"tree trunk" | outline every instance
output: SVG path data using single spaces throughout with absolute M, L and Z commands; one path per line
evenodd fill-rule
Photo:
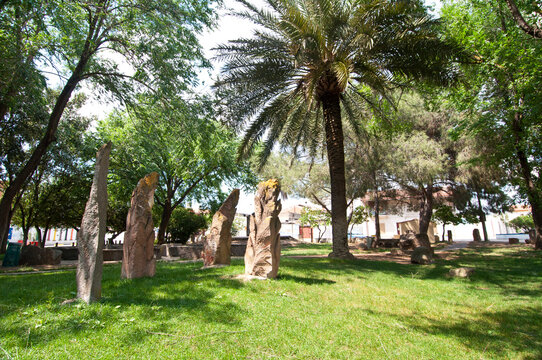
M 537 26 L 533 26 L 527 23 L 517 7 L 514 0 L 505 0 L 515 21 L 522 31 L 523 31 L 527 34 L 536 39 L 542 39 L 542 29 L 538 28 Z
M 444 243 L 445 239 L 445 227 L 446 223 L 443 223 L 442 226 L 442 230 L 443 228 L 442 233 L 442 240 Z
M 484 238 L 484 242 L 488 242 L 488 237 L 486 225 L 486 216 L 482 206 L 479 192 L 477 189 L 476 193 L 478 206 L 479 219 L 482 226 Z
M 48 234 L 50 237 L 50 233 L 51 229 L 49 229 L 49 224 L 47 224 L 44 229 L 44 235 L 39 243 L 39 246 L 42 248 L 44 248 L 47 240 Z
M 28 242 L 28 237 L 30 228 L 31 227 L 27 226 L 22 229 L 23 231 L 23 246 L 26 246 Z
M 421 186 L 422 197 L 420 206 L 419 219 L 419 234 L 427 234 L 432 215 L 433 207 L 433 186 L 432 184 L 425 187 Z
M 173 208 L 172 210 L 171 198 L 168 197 L 165 201 L 158 233 L 158 238 L 157 240 L 158 244 L 164 244 L 165 242 L 165 237 L 166 231 L 172 214 Z
M 379 214 L 380 216 L 380 203 L 379 199 L 378 190 L 376 191 L 375 202 L 375 209 L 374 207 L 375 213 L 375 240 L 371 245 L 372 248 L 377 248 L 377 246 L 380 240 L 381 240 L 380 223 Z
M 349 251 L 347 239 L 348 224 L 347 223 L 347 207 L 345 177 L 344 140 L 341 115 L 340 102 L 340 95 L 337 93 L 331 93 L 321 97 L 325 125 L 326 143 L 331 185 L 332 248 L 333 249 L 329 256 L 332 257 L 353 259 L 354 257 Z
M 35 226 L 37 237 L 38 244 L 39 243 L 43 242 L 42 241 L 42 237 L 41 228 L 40 230 L 39 226 Z
M 512 129 L 515 137 L 515 146 L 516 152 L 520 165 L 522 175 L 531 209 L 536 232 L 536 237 L 535 250 L 542 250 L 542 199 L 539 194 L 532 178 L 531 165 L 529 164 L 527 156 L 523 148 L 522 143 L 523 142 L 522 135 L 523 129 L 521 125 L 522 116 L 523 115 L 516 111 L 512 125 Z
M 81 61 L 76 68 L 60 94 L 50 115 L 48 125 L 44 136 L 25 165 L 6 189 L 0 202 L 0 233 L 4 233 L 6 228 L 9 228 L 11 218 L 9 214 L 14 199 L 30 176 L 34 173 L 47 149 L 51 143 L 55 140 L 55 136 L 59 121 L 73 91 L 80 80 L 80 76 L 86 64 L 87 60 Z
M 78 62 L 58 97 L 49 117 L 47 128 L 44 136 L 41 140 L 25 165 L 7 187 L 0 201 L 0 234 L 4 233 L 10 225 L 11 218 L 9 214 L 13 201 L 24 185 L 37 168 L 42 158 L 50 144 L 54 141 L 58 125 L 61 117 L 75 88 L 81 80 L 85 69 L 92 54 L 90 47 L 93 45 L 92 40 L 94 33 L 97 30 L 96 25 L 101 16 L 94 16 L 89 25 L 87 37 Z
M 7 225 L 4 229 L 0 227 L 0 237 L 1 235 L 0 244 L 0 254 L 4 254 L 6 252 L 7 248 L 9 232 L 10 225 L 12 217 L 14 213 L 14 209 L 11 209 L 11 205 L 10 207 L 7 218 Z

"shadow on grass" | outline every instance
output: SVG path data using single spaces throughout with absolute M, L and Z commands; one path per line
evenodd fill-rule
M 333 284 L 337 282 L 331 280 L 319 278 L 306 277 L 302 277 L 288 274 L 281 274 L 279 273 L 277 280 L 281 281 L 279 280 L 293 281 L 297 283 L 301 283 L 307 285 L 314 285 L 329 284 Z
M 239 289 L 245 286 L 242 282 L 220 278 L 216 271 L 198 271 L 202 264 L 164 264 L 158 266 L 156 277 L 125 280 L 120 279 L 120 265 L 104 267 L 102 286 L 102 299 L 99 303 L 90 305 L 75 303 L 68 305 L 59 305 L 63 300 L 75 297 L 75 271 L 70 271 L 52 274 L 33 274 L 4 278 L 0 282 L 0 320 L 9 315 L 18 314 L 18 321 L 6 320 L 0 328 L 0 339 L 14 336 L 18 337 L 18 346 L 33 345 L 49 342 L 60 336 L 85 337 L 90 333 L 104 331 L 103 328 L 125 324 L 127 329 L 120 338 L 116 336 L 115 341 L 128 344 L 141 341 L 154 332 L 183 331 L 176 328 L 171 331 L 171 327 L 179 318 L 192 319 L 196 322 L 218 323 L 227 326 L 238 326 L 242 318 L 246 316 L 246 310 L 235 303 L 216 295 L 223 288 Z
M 454 338 L 463 343 L 469 348 L 488 354 L 488 359 L 491 353 L 505 356 L 506 352 L 523 353 L 521 359 L 542 359 L 542 331 L 540 325 L 542 321 L 542 313 L 540 308 L 530 307 L 522 307 L 515 311 L 485 312 L 476 313 L 469 317 L 461 317 L 454 319 L 438 319 L 419 316 L 402 316 L 395 313 L 381 312 L 371 310 L 367 311 L 378 318 L 383 316 L 395 319 L 407 327 L 420 333 L 434 335 L 447 338 Z
M 282 258 L 282 268 L 311 273 L 320 278 L 324 278 L 330 275 L 346 275 L 360 277 L 367 273 L 376 272 L 395 274 L 404 277 L 414 277 L 418 279 L 427 279 L 447 282 L 452 281 L 468 281 L 475 286 L 492 285 L 499 289 L 506 296 L 525 296 L 538 297 L 542 295 L 542 257 L 531 251 L 517 250 L 504 253 L 495 253 L 488 249 L 483 248 L 477 249 L 461 250 L 460 258 L 449 260 L 437 259 L 435 264 L 427 266 L 408 264 L 399 264 L 389 261 L 374 261 L 361 259 L 349 261 L 324 258 L 296 259 Z M 475 267 L 475 274 L 469 279 L 454 279 L 446 276 L 450 269 L 463 266 Z

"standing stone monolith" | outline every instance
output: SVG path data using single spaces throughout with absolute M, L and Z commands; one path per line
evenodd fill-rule
M 232 237 L 231 230 L 235 215 L 240 193 L 239 189 L 234 189 L 220 208 L 213 217 L 209 236 L 205 240 L 204 245 L 203 256 L 204 266 L 225 265 L 229 265 L 231 261 L 231 247 Z
M 278 216 L 281 210 L 281 203 L 278 199 L 280 192 L 280 186 L 278 180 L 272 179 L 258 184 L 257 194 L 254 199 L 255 205 L 255 214 L 251 215 L 250 226 L 250 232 L 245 255 L 245 275 L 266 278 L 274 278 L 277 276 L 280 259 L 280 230 L 281 224 Z
M 448 241 L 449 243 L 453 243 L 453 239 L 452 232 L 453 231 L 449 230 L 447 232 Z
M 476 242 L 481 242 L 481 237 L 479 229 L 474 229 L 473 232 L 473 241 Z
M 105 241 L 108 200 L 107 189 L 107 178 L 109 163 L 109 157 L 111 150 L 111 143 L 109 142 L 101 147 L 97 152 L 96 159 L 95 172 L 89 198 L 87 202 L 82 220 L 80 229 L 77 234 L 78 258 L 78 263 L 76 276 L 77 280 L 77 298 L 81 299 L 87 303 L 98 301 L 101 297 L 101 286 L 103 263 L 103 250 Z
M 126 224 L 127 224 L 126 231 L 124 236 L 123 255 L 121 274 L 121 278 L 127 278 L 154 277 L 156 268 L 156 261 L 154 255 L 154 242 L 155 236 L 152 215 L 152 209 L 154 202 L 154 193 L 156 189 L 159 175 L 155 171 L 140 180 L 132 194 L 131 203 L 131 207 L 128 213 Z

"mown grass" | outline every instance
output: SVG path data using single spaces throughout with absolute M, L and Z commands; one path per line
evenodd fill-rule
M 542 257 L 531 250 L 517 247 L 508 249 L 488 249 L 464 250 L 458 259 L 425 267 L 373 261 L 343 261 L 324 258 L 282 259 L 279 278 L 272 281 L 239 282 L 230 277 L 243 272 L 242 260 L 235 260 L 230 267 L 201 270 L 201 263 L 159 263 L 155 278 L 120 280 L 120 265 L 105 266 L 102 302 L 88 306 L 83 304 L 61 305 L 62 301 L 75 296 L 75 276 L 73 270 L 42 274 L 0 275 L 0 358 L 31 359 L 266 359 L 274 358 L 327 359 L 542 359 Z M 445 276 L 449 269 L 458 266 L 474 266 L 477 270 L 471 279 L 450 279 Z

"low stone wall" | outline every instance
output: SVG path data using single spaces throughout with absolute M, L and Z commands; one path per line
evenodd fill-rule
M 203 250 L 203 244 L 193 244 L 189 245 L 173 244 L 164 244 L 160 246 L 159 253 L 161 257 L 178 257 L 182 259 L 190 259 L 195 260 L 201 258 L 201 254 Z
M 64 260 L 78 260 L 78 248 L 74 246 L 70 247 L 55 247 L 55 249 L 62 251 L 62 255 L 61 259 Z
M 163 257 L 168 257 L 194 260 L 201 259 L 201 254 L 203 250 L 203 244 L 193 244 L 185 245 L 172 243 L 155 246 L 155 253 L 156 259 L 160 259 Z M 123 257 L 123 252 L 122 245 L 106 245 L 109 247 L 103 250 L 103 261 L 121 261 Z M 247 240 L 241 237 L 234 240 L 231 246 L 231 256 L 240 257 L 245 255 Z M 62 250 L 62 260 L 78 260 L 78 247 L 58 247 L 54 249 Z M 289 237 L 285 237 L 285 239 L 289 239 Z
M 104 249 L 103 252 L 103 261 L 121 261 L 123 257 L 123 249 Z
M 242 257 L 245 255 L 247 243 L 245 242 L 243 243 L 232 243 L 231 248 L 231 256 Z

